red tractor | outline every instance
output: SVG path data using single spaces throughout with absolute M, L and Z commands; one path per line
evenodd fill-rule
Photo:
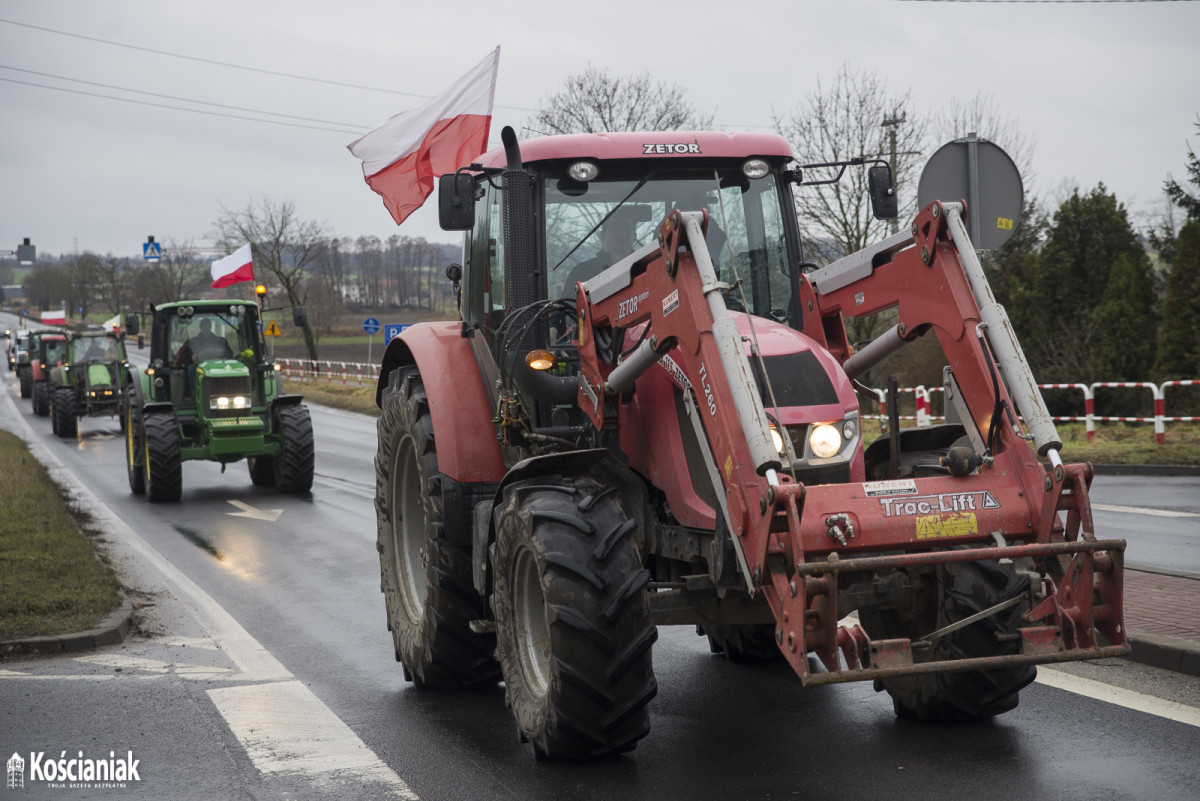
M 32 405 L 35 415 L 44 417 L 49 415 L 51 408 L 51 393 L 50 376 L 53 369 L 58 366 L 66 353 L 67 338 L 65 334 L 57 331 L 47 332 L 31 333 L 29 355 L 29 381 L 31 385 Z
M 976 720 L 1011 710 L 1041 663 L 1119 656 L 1129 651 L 1122 622 L 1123 541 L 1095 538 L 1088 499 L 1091 466 L 1062 464 L 1057 435 L 1002 308 L 996 303 L 963 227 L 964 203 L 932 202 L 901 233 L 819 269 L 805 264 L 791 193 L 806 180 L 785 139 L 771 135 L 661 132 L 550 137 L 522 142 L 505 128 L 502 148 L 440 180 L 442 228 L 466 231 L 463 264 L 447 268 L 460 299 L 460 321 L 413 325 L 387 346 L 380 375 L 376 502 L 382 585 L 397 660 L 418 687 L 455 688 L 502 680 L 520 734 L 540 757 L 578 759 L 631 749 L 649 731 L 648 703 L 656 692 L 651 650 L 660 625 L 694 625 L 715 651 L 735 660 L 785 658 L 805 686 L 869 679 L 891 695 L 897 715 L 920 720 Z M 865 448 L 857 377 L 921 335 L 935 337 L 944 353 L 948 424 L 890 430 Z M 855 353 L 842 320 L 889 311 L 897 315 L 893 329 Z M 890 169 L 879 163 L 867 173 L 877 217 L 896 216 Z

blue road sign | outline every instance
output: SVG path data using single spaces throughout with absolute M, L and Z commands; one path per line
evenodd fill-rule
M 159 261 L 161 258 L 161 244 L 157 242 L 145 242 L 143 245 L 143 255 L 145 260 L 150 261 Z
M 400 334 L 404 330 L 409 327 L 410 324 L 391 324 L 384 326 L 384 332 L 385 344 L 389 342 L 394 338 Z
M 380 328 L 380 322 L 375 318 L 371 317 L 364 320 L 363 327 L 364 332 L 369 335 L 373 335 L 379 332 Z

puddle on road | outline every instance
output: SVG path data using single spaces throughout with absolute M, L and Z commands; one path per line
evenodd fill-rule
M 201 549 L 213 556 L 219 561 L 223 561 L 225 557 L 214 545 L 201 535 L 189 529 L 177 525 L 172 527 L 188 540 Z

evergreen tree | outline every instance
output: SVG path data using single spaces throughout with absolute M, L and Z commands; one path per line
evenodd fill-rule
M 1093 373 L 1086 377 L 1089 382 L 1109 380 L 1139 381 L 1147 379 L 1156 349 L 1156 318 L 1154 312 L 1155 294 L 1153 284 L 1146 280 L 1146 275 L 1126 253 L 1119 253 L 1112 265 L 1099 303 L 1092 312 L 1094 335 L 1090 351 Z
M 1097 310 L 1114 296 L 1105 297 L 1114 267 L 1124 257 L 1117 279 L 1131 293 L 1122 299 L 1121 313 L 1145 327 L 1139 330 L 1140 340 L 1150 342 L 1149 352 L 1142 352 L 1143 366 L 1152 364 L 1157 331 L 1155 311 L 1156 284 L 1150 261 L 1139 242 L 1124 206 L 1100 184 L 1085 196 L 1077 191 L 1056 211 L 1031 279 L 1015 298 L 1014 321 L 1039 380 L 1047 382 L 1135 380 L 1124 372 L 1132 363 L 1114 356 L 1109 336 L 1100 327 L 1115 324 L 1116 308 L 1110 305 L 1103 316 Z
M 1156 380 L 1193 379 L 1200 376 L 1200 218 L 1183 225 L 1178 234 L 1175 258 L 1166 280 L 1166 293 L 1163 305 L 1163 322 L 1154 374 Z

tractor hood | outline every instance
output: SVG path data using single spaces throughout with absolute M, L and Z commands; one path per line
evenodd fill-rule
M 209 378 L 226 378 L 247 377 L 251 374 L 248 366 L 237 359 L 215 359 L 202 362 L 197 368 L 197 375 Z

